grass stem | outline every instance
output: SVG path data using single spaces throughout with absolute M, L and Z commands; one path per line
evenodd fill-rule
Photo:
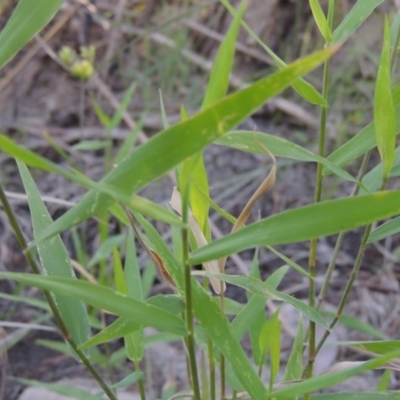
M 317 246 L 317 239 L 313 239 L 310 244 L 309 263 L 310 274 L 309 285 L 309 303 L 310 307 L 315 307 L 315 295 L 316 260 Z M 320 157 L 325 157 L 325 149 L 327 117 L 327 106 L 321 106 L 319 136 L 319 149 L 318 153 Z M 307 376 L 308 378 L 312 377 L 313 371 L 313 365 L 315 358 L 315 345 L 316 341 L 315 336 L 315 323 L 310 320 L 309 337 L 309 350 L 307 372 Z M 317 167 L 315 193 L 314 198 L 314 202 L 317 203 L 321 201 L 322 194 L 323 174 L 323 165 L 318 163 Z M 327 100 L 329 87 L 330 65 L 330 60 L 327 60 L 324 65 L 323 80 L 323 89 L 322 94 L 325 100 Z M 306 394 L 305 400 L 309 399 Z
M 188 329 L 187 344 L 192 386 L 195 400 L 200 400 L 200 390 L 195 353 L 195 346 L 193 316 L 192 294 L 191 281 L 191 267 L 188 261 L 189 257 L 189 233 L 187 225 L 188 219 L 188 190 L 185 190 L 183 194 L 182 220 L 184 225 L 181 230 L 182 236 L 182 251 L 183 255 L 182 260 L 184 267 L 185 295 L 185 305 L 186 325 L 187 331 Z
M 330 261 L 324 281 L 323 286 L 318 297 L 318 302 L 317 309 L 319 309 L 321 305 L 324 300 L 329 287 L 330 282 L 334 268 L 335 267 L 338 255 L 344 240 L 345 232 L 340 232 L 336 241 L 332 257 Z M 369 151 L 364 155 L 357 178 L 358 181 L 361 181 L 365 174 L 368 164 L 371 152 Z M 360 185 L 355 185 L 350 197 L 354 197 L 358 195 L 360 189 Z

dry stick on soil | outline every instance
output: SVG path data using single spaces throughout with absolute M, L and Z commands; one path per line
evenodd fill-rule
M 193 20 L 185 20 L 184 24 L 193 30 L 204 35 L 205 36 L 210 38 L 221 43 L 224 39 L 224 35 L 220 34 L 220 33 L 209 28 L 204 25 L 197 22 Z M 269 56 L 264 53 L 254 49 L 242 43 L 237 41 L 235 45 L 236 49 L 237 50 L 255 59 L 265 63 L 269 65 L 276 65 L 273 61 Z
M 36 54 L 41 48 L 41 44 L 37 43 L 33 45 L 18 63 L 18 64 L 13 67 L 0 82 L 0 91 L 3 91 L 12 81 L 24 68 L 29 62 Z M 54 24 L 44 36 L 43 39 L 44 42 L 48 42 L 52 38 L 60 31 L 73 15 L 77 12 L 78 8 L 77 6 L 73 6 Z

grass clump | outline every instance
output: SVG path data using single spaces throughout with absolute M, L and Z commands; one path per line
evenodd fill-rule
M 336 21 L 335 1 L 329 1 L 326 11 L 317 0 L 309 1 L 315 23 L 325 43 L 324 48 L 287 64 L 262 42 L 244 20 L 245 0 L 236 10 L 225 0 L 220 1 L 232 15 L 232 22 L 216 55 L 200 109 L 191 116 L 182 106 L 180 122 L 169 126 L 162 100 L 161 111 L 164 129 L 145 143 L 133 146 L 140 130 L 135 128 L 122 145 L 115 159 L 108 150 L 104 178 L 95 183 L 76 168 L 65 169 L 0 134 L 0 149 L 16 158 L 31 210 L 34 240 L 27 244 L 0 182 L 0 200 L 33 273 L 0 272 L 0 279 L 9 279 L 44 290 L 47 302 L 72 354 L 83 362 L 103 390 L 94 398 L 116 399 L 115 388 L 137 384 L 141 399 L 150 398 L 146 386 L 149 376 L 141 370 L 146 347 L 145 327 L 152 327 L 163 333 L 160 340 L 181 340 L 186 350 L 189 392 L 165 392 L 163 398 L 223 399 L 228 398 L 268 399 L 319 398 L 389 399 L 397 396 L 381 383 L 378 393 L 314 394 L 321 389 L 329 388 L 352 376 L 373 369 L 397 370 L 396 358 L 400 357 L 397 340 L 351 342 L 352 347 L 365 349 L 375 355 L 367 361 L 337 363 L 320 375 L 314 374 L 314 360 L 341 317 L 361 265 L 366 248 L 371 243 L 391 236 L 399 232 L 400 191 L 385 189 L 400 170 L 396 142 L 399 96 L 399 87 L 392 85 L 391 71 L 395 62 L 399 35 L 398 16 L 391 22 L 385 18 L 381 54 L 375 80 L 373 121 L 329 155 L 326 149 L 332 67 L 331 58 L 382 2 L 358 0 L 341 21 Z M 271 171 L 236 219 L 211 199 L 203 150 L 214 142 L 220 145 L 260 154 L 273 160 Z M 282 138 L 255 131 L 236 130 L 237 126 L 272 98 L 290 86 L 305 100 L 319 108 L 318 153 Z M 267 190 L 273 190 L 278 158 L 317 163 L 314 203 L 277 213 L 244 226 L 256 200 Z M 108 274 L 105 256 L 98 256 L 99 271 L 96 277 L 79 268 L 83 277 L 78 280 L 59 234 L 93 217 L 107 223 L 111 217 L 119 221 L 123 235 L 108 238 L 108 232 L 99 224 L 102 248 L 107 256 L 112 254 L 113 274 Z M 21 0 L 0 36 L 0 66 L 4 66 L 52 17 L 62 2 L 46 7 L 47 1 Z M 243 26 L 276 64 L 276 71 L 227 96 L 237 37 Z M 59 174 L 89 190 L 84 197 L 61 217 L 53 222 L 45 207 L 27 166 Z M 364 226 L 364 232 L 351 273 L 332 321 L 328 323 L 321 310 L 342 243 L 346 240 L 346 232 Z M 264 247 L 275 254 L 286 264 L 262 281 L 256 256 L 249 275 L 231 275 L 224 270 L 227 257 L 244 250 Z M 124 353 L 132 362 L 132 369 L 122 381 L 110 384 L 93 366 L 101 358 L 97 346 L 124 337 Z M 280 309 L 266 317 L 265 306 L 267 299 L 289 304 L 297 310 L 299 317 L 297 330 L 286 367 L 282 369 Z M 174 290 L 174 294 L 147 297 L 152 276 L 140 271 L 135 248 L 135 236 L 163 277 Z M 136 193 L 171 171 L 172 211 Z M 316 279 L 320 273 L 317 256 L 318 238 L 338 234 L 337 243 L 329 264 L 322 291 L 317 294 Z M 277 288 L 291 268 L 308 278 L 308 304 L 304 303 Z M 310 241 L 308 271 L 272 246 Z M 132 83 L 114 116 L 109 118 L 94 101 L 95 112 L 108 131 L 115 129 L 125 114 L 136 87 Z M 355 187 L 348 197 L 322 200 L 325 177 L 331 174 Z M 99 78 L 93 69 L 93 52 L 77 61 L 67 47 L 60 52 L 61 61 L 74 72 L 74 62 L 87 62 L 85 70 L 76 76 L 83 80 Z M 213 208 L 234 225 L 231 233 L 217 240 L 212 239 L 209 208 Z M 247 303 L 242 305 L 224 296 L 227 283 L 242 288 L 247 292 Z M 174 235 L 173 250 L 146 217 L 167 223 Z M 302 77 L 322 64 L 323 74 L 320 92 Z M 111 141 L 94 143 L 80 142 L 81 150 L 109 148 Z M 100 331 L 92 337 L 90 326 L 96 313 L 101 310 Z M 355 177 L 344 168 L 361 157 L 359 172 Z M 376 146 L 380 157 L 373 169 L 368 169 L 370 153 Z M 247 332 L 251 339 L 251 355 L 245 352 L 241 340 Z M 112 323 L 105 326 L 104 311 L 119 317 Z M 326 333 L 317 340 L 317 325 Z M 111 354 L 103 364 L 114 367 Z M 376 222 L 395 217 L 377 228 Z M 203 265 L 203 271 L 192 271 L 195 265 Z M 73 229 L 74 242 L 79 246 L 79 238 Z M 31 23 L 31 14 L 41 17 Z M 308 329 L 304 328 L 303 319 L 308 320 Z M 202 285 L 194 275 L 203 277 Z

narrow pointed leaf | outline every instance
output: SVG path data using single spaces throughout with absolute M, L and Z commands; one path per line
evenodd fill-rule
M 252 327 L 254 323 L 257 319 L 261 312 L 265 310 L 265 304 L 267 299 L 265 295 L 261 296 L 251 294 L 251 297 L 240 313 L 236 317 L 232 322 L 232 327 L 234 330 L 238 339 L 241 340 L 245 333 Z M 288 267 L 281 267 L 272 274 L 264 283 L 270 287 L 268 288 L 276 289 L 279 284 L 288 270 Z
M 299 315 L 299 321 L 296 336 L 292 346 L 292 349 L 286 367 L 283 379 L 284 383 L 286 381 L 298 380 L 302 378 L 303 368 L 303 360 L 302 362 L 303 355 L 304 339 L 303 318 L 301 312 Z
M 53 296 L 63 320 L 72 338 L 78 345 L 86 341 L 91 335 L 86 308 L 83 302 L 66 296 L 65 295 L 51 292 Z M 76 282 L 76 277 L 69 257 L 60 236 L 58 235 L 53 238 L 41 242 L 37 247 L 44 274 L 51 276 L 64 277 L 71 278 L 71 282 Z M 18 166 L 26 192 L 31 213 L 32 223 L 35 237 L 41 234 L 53 221 L 42 200 L 39 192 L 26 166 L 22 163 L 18 162 Z
M 0 34 L 0 69 L 16 55 L 19 50 L 43 28 L 47 25 L 62 5 L 63 0 L 53 0 L 49 2 L 48 0 L 21 0 L 16 7 L 13 13 L 9 19 L 6 25 Z
M 342 178 L 358 184 L 360 184 L 357 180 L 348 173 L 330 161 L 313 153 L 294 143 L 276 136 L 264 133 L 248 131 L 232 131 L 217 140 L 215 143 L 231 147 L 244 151 L 265 154 L 257 142 L 258 141 L 264 145 L 275 157 L 281 157 L 308 162 L 315 162 L 323 164 L 326 168 Z
M 391 352 L 396 350 L 400 348 L 400 340 L 384 340 L 382 341 L 369 341 L 347 342 L 339 342 L 342 344 L 348 346 L 359 348 L 377 354 L 383 354 Z
M 356 197 L 327 201 L 290 210 L 277 214 L 248 226 L 239 231 L 226 236 L 192 252 L 189 262 L 193 265 L 232 254 L 247 249 L 261 246 L 300 242 L 349 230 L 381 220 L 400 213 L 400 191 L 391 191 Z
M 125 262 L 124 275 L 125 281 L 127 288 L 127 294 L 138 301 L 144 301 L 143 296 L 142 283 L 138 261 L 136 255 L 136 250 L 135 241 L 132 228 L 130 226 L 128 236 Z M 142 359 L 144 354 L 144 333 L 142 329 L 125 338 L 127 345 L 127 353 L 131 360 L 137 361 Z
M 332 40 L 332 33 L 329 27 L 329 26 L 328 22 L 319 2 L 319 0 L 309 0 L 310 6 L 311 9 L 314 17 L 314 19 L 320 31 L 326 42 L 331 42 Z
M 299 94 L 301 96 L 307 101 L 313 104 L 324 106 L 328 105 L 325 100 L 317 90 L 310 84 L 301 78 L 294 81 L 291 85 Z M 278 68 L 281 69 L 286 66 L 285 62 L 276 55 L 254 32 L 248 24 L 244 21 L 242 21 L 242 25 L 246 30 L 251 37 L 261 46 L 272 59 Z M 233 16 L 236 16 L 236 11 L 233 7 L 228 0 L 220 0 L 221 2 Z
M 88 348 L 111 341 L 112 340 L 131 334 L 138 334 L 141 329 L 145 326 L 134 321 L 125 319 L 121 317 L 105 328 L 80 346 L 83 349 Z M 148 299 L 146 303 L 159 307 L 175 315 L 180 314 L 184 309 L 184 303 L 180 297 L 173 295 L 159 295 Z
M 377 145 L 381 157 L 383 168 L 383 180 L 387 179 L 393 164 L 395 155 L 396 119 L 395 111 L 392 97 L 391 84 L 390 44 L 389 24 L 387 18 L 385 19 L 384 40 L 376 82 L 374 102 L 374 108 L 375 130 Z
M 211 71 L 209 80 L 201 109 L 205 109 L 224 97 L 229 87 L 229 78 L 233 65 L 235 50 L 236 50 L 235 46 L 241 23 L 244 12 L 246 7 L 247 1 L 242 1 L 237 12 L 235 12 L 234 18 L 227 32 L 226 33 L 218 51 Z
M 362 393 L 358 392 L 345 392 L 313 395 L 312 398 L 314 400 L 344 400 L 342 399 L 351 400 L 400 400 L 400 394 L 396 391 L 389 392 L 384 393 L 370 392 L 366 392 Z M 302 396 L 301 400 L 305 399 Z
M 378 241 L 382 240 L 399 232 L 400 232 L 400 217 L 396 217 L 396 218 L 386 222 L 373 230 L 370 235 L 368 239 L 369 244 L 370 243 L 374 243 Z
M 336 29 L 333 34 L 333 41 L 334 43 L 347 40 L 362 24 L 377 7 L 385 1 L 383 0 L 358 0 L 357 2 Z
M 340 371 L 329 374 L 316 376 L 299 383 L 294 384 L 288 387 L 274 391 L 268 395 L 268 399 L 274 398 L 281 399 L 291 399 L 300 394 L 311 392 L 335 385 L 353 376 L 361 373 L 381 366 L 393 359 L 400 356 L 400 350 L 395 351 L 365 362 L 361 365 L 358 365 L 350 369 Z
M 337 165 L 338 166 L 344 166 L 374 148 L 376 145 L 375 128 L 373 123 L 370 123 L 352 138 L 326 158 L 328 161 Z M 395 105 L 396 127 L 396 132 L 400 132 L 400 105 Z M 325 176 L 330 173 L 325 166 L 324 171 Z

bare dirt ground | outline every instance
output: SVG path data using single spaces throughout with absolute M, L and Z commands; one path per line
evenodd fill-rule
M 85 7 L 83 1 L 66 1 L 53 22 L 2 71 L 0 82 L 0 130 L 27 147 L 63 165 L 67 164 L 55 146 L 68 154 L 90 178 L 98 180 L 104 173 L 104 151 L 79 152 L 72 147 L 82 139 L 109 138 L 93 111 L 92 96 L 110 116 L 133 80 L 139 84 L 122 125 L 111 133 L 114 150 L 138 123 L 142 123 L 139 142 L 162 128 L 158 89 L 162 90 L 166 111 L 171 123 L 178 119 L 181 103 L 193 112 L 199 105 L 210 66 L 218 44 L 231 19 L 217 2 L 195 1 L 115 1 L 98 0 Z M 372 120 L 373 79 L 380 45 L 382 12 L 381 8 L 334 60 L 333 83 L 342 83 L 346 89 L 332 90 L 332 104 L 329 122 L 329 152 Z M 399 260 L 392 251 L 399 248 L 398 237 L 381 245 L 369 248 L 346 313 L 367 322 L 391 338 L 397 338 L 400 303 L 398 282 Z M 83 368 L 71 359 L 36 343 L 37 339 L 58 339 L 57 333 L 6 327 L 3 332 L 8 347 L 7 356 L 0 367 L 5 400 L 18 399 L 24 385 L 11 377 L 50 381 L 85 375 Z M 260 37 L 287 62 L 323 45 L 311 20 L 306 1 L 275 0 L 269 2 L 253 0 L 245 18 Z M 212 146 L 204 152 L 214 199 L 231 213 L 237 215 L 271 166 L 265 158 L 218 146 Z M 319 111 L 302 101 L 290 90 L 273 100 L 243 125 L 247 129 L 256 129 L 287 138 L 315 151 Z M 312 202 L 315 165 L 280 160 L 277 184 L 254 209 L 252 220 L 304 204 Z M 232 82 L 232 90 L 273 70 L 270 59 L 242 32 Z M 77 50 L 82 45 L 95 45 L 97 77 L 86 84 L 76 80 L 54 60 L 54 55 L 66 44 Z M 151 349 L 149 357 L 155 372 L 154 395 L 158 395 L 169 377 L 184 388 L 185 376 L 180 364 L 181 350 L 177 345 Z M 32 171 L 41 192 L 53 200 L 47 203 L 54 219 L 60 216 L 67 207 L 53 199 L 77 202 L 85 191 L 57 176 Z M 32 237 L 29 213 L 14 161 L 0 153 L 0 178 L 5 185 L 11 202 L 28 239 Z M 340 298 L 356 253 L 361 231 L 355 231 L 348 235 L 339 258 L 327 301 L 327 309 L 333 309 Z M 0 208 L 0 268 L 12 271 L 26 271 L 26 266 L 4 214 Z M 0 298 L 0 320 L 27 323 L 37 320 L 39 313 L 32 308 Z M 357 360 L 366 358 L 364 354 L 332 346 L 322 357 L 318 368 L 322 369 L 339 360 Z M 283 289 L 299 298 L 306 299 L 308 282 L 294 271 L 285 278 Z M 146 189 L 142 193 L 162 204 L 167 204 L 173 184 L 166 178 Z M 344 384 L 348 389 L 364 391 L 376 387 L 380 373 L 371 372 Z M 308 242 L 278 249 L 306 268 L 308 258 Z M 335 242 L 334 237 L 321 240 L 318 257 L 320 270 L 319 287 Z M 246 273 L 254 253 L 249 251 L 229 260 L 228 273 Z M 88 253 L 93 254 L 100 245 L 95 221 L 90 221 L 80 228 L 85 232 Z M 350 186 L 329 177 L 326 183 L 326 196 L 342 196 L 350 192 Z M 265 277 L 283 263 L 272 254 L 260 251 L 262 271 Z M 7 294 L 23 292 L 25 296 L 40 296 L 37 291 L 19 287 L 12 282 L 0 281 L 0 291 Z M 287 357 L 294 326 L 290 309 L 284 309 L 283 316 Z M 335 340 L 352 340 L 369 337 L 341 326 L 334 334 Z M 230 231 L 230 226 L 217 215 L 211 215 L 214 236 Z M 239 301 L 245 300 L 244 293 L 231 287 L 227 294 Z M 346 11 L 355 2 L 342 0 L 338 16 Z M 12 8 L 12 3 L 3 10 L 0 21 L 4 24 Z M 320 70 L 309 78 L 320 89 Z M 400 388 L 398 376 L 392 375 L 390 388 Z M 71 235 L 63 236 L 74 258 Z M 163 284 L 155 282 L 154 293 L 165 290 Z M 167 373 L 173 363 L 176 374 L 171 378 Z M 116 225 L 110 226 L 110 232 L 119 233 Z M 156 225 L 163 232 L 165 226 Z

